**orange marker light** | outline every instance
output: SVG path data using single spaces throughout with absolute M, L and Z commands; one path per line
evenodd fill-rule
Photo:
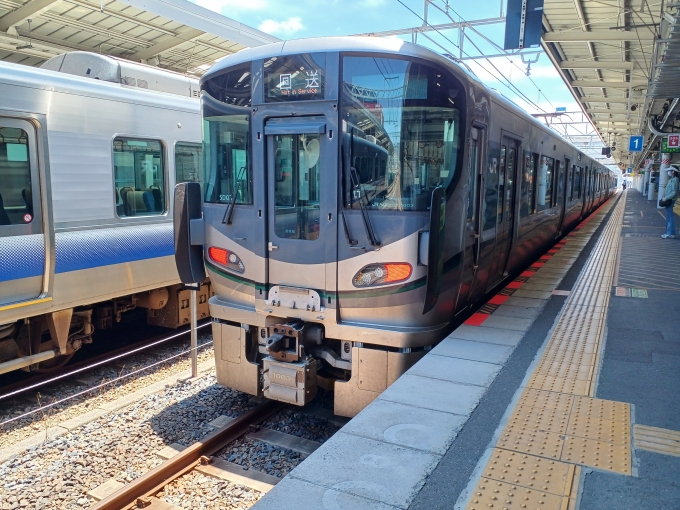
M 221 264 L 226 265 L 228 264 L 228 258 L 229 252 L 225 249 L 214 247 L 210 247 L 208 251 L 210 258 L 214 261 Z
M 404 280 L 409 278 L 411 274 L 412 268 L 410 264 L 402 264 L 384 264 L 387 271 L 387 274 L 384 280 L 384 283 L 389 283 Z

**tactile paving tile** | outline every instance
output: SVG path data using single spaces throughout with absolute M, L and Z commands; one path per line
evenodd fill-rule
M 515 484 L 525 488 L 529 488 L 557 495 L 568 495 L 571 490 L 572 479 L 574 471 L 574 466 L 558 461 L 496 448 L 493 451 L 482 476 L 498 481 Z
M 481 478 L 474 490 L 467 505 L 465 510 L 497 510 L 513 510 L 517 509 L 544 510 L 560 509 L 567 498 L 532 489 L 524 488 L 517 485 Z
M 604 470 L 617 472 L 630 475 L 631 473 L 631 457 L 630 444 L 624 445 L 571 436 L 566 436 L 562 453 L 561 460 L 568 462 L 576 463 Z
M 672 430 L 646 426 L 636 424 L 634 427 L 634 435 L 635 447 L 650 451 L 657 453 L 675 456 L 680 456 L 680 432 Z
M 585 380 L 559 378 L 536 373 L 531 378 L 528 384 L 529 387 L 537 389 L 541 389 L 555 392 L 566 393 L 577 395 L 587 395 L 590 387 L 590 382 Z
M 576 509 L 581 468 L 577 464 L 625 474 L 631 474 L 630 427 L 630 408 L 628 404 L 591 398 L 597 376 L 598 363 L 620 236 L 620 219 L 626 198 L 619 203 L 590 256 L 567 300 L 561 316 L 542 356 L 508 421 L 499 439 L 467 508 L 535 508 Z M 608 202 L 568 236 L 570 250 L 580 250 L 587 242 L 613 205 Z M 540 262 L 522 274 L 530 279 L 534 276 L 547 275 L 551 277 L 562 269 L 561 262 L 574 259 L 569 253 L 560 251 L 544 263 Z
M 526 406 L 518 406 L 511 416 L 506 427 L 510 431 L 511 429 L 518 430 L 541 430 L 553 432 L 561 434 L 565 434 L 569 421 L 569 411 L 558 411 L 548 408 L 542 408 Z
M 573 409 L 573 413 L 580 415 L 586 415 L 593 418 L 604 419 L 623 422 L 630 423 L 630 404 L 628 403 L 594 398 L 588 397 L 578 396 L 574 398 Z
M 566 393 L 557 393 L 550 391 L 537 390 L 532 388 L 525 388 L 519 399 L 518 405 L 547 408 L 556 411 L 571 411 L 571 406 L 574 401 L 574 395 L 570 395 Z
M 564 440 L 562 435 L 555 433 L 537 430 L 508 429 L 506 426 L 498 441 L 497 446 L 501 448 L 560 460 L 562 448 Z
M 596 418 L 582 415 L 573 412 L 568 423 L 566 434 L 570 436 L 575 436 L 602 441 L 626 445 L 630 445 L 630 427 L 629 423 Z

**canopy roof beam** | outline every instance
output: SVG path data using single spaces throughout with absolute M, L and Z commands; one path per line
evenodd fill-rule
M 17 35 L 15 27 L 20 24 L 33 17 L 37 16 L 53 7 L 56 4 L 61 2 L 63 0 L 30 0 L 20 7 L 8 13 L 0 19 L 0 31 L 9 33 L 12 35 Z

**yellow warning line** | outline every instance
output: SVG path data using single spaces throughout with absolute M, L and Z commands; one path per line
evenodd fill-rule
M 566 510 L 575 508 L 582 465 L 618 473 L 631 474 L 630 404 L 593 398 L 597 380 L 608 305 L 615 272 L 625 200 L 625 194 L 619 201 L 571 292 L 545 349 L 517 403 L 466 506 L 467 510 L 487 508 L 552 508 Z M 605 205 L 589 223 L 568 236 L 565 247 L 584 246 L 612 207 L 612 203 Z M 549 273 L 557 268 L 549 261 L 535 273 Z

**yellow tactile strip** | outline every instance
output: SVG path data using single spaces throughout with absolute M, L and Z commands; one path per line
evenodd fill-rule
M 468 510 L 487 508 L 511 509 L 518 508 L 558 508 L 564 510 L 575 507 L 581 465 L 626 474 L 631 472 L 630 404 L 593 398 L 610 294 L 619 244 L 621 222 L 626 199 L 622 197 L 602 233 L 566 302 L 544 352 L 521 395 L 466 506 Z M 567 237 L 567 246 L 584 246 L 614 204 L 612 200 L 600 209 L 588 223 Z M 555 271 L 548 261 L 537 273 Z
M 635 424 L 633 429 L 635 447 L 657 453 L 676 456 L 680 456 L 680 432 L 672 430 L 640 425 Z

